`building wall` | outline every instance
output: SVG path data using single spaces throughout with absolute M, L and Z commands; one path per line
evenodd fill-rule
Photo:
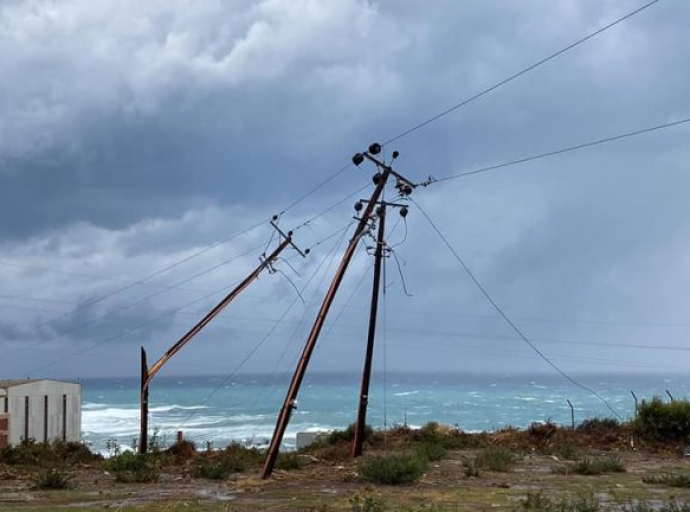
M 65 437 L 67 441 L 81 441 L 81 386 L 76 384 L 45 380 L 15 386 L 8 388 L 10 427 L 9 444 L 17 444 L 27 437 L 26 421 L 27 417 L 26 401 L 28 397 L 28 438 L 41 442 L 45 440 L 50 441 L 63 438 L 63 425 L 65 429 Z M 66 420 L 63 424 L 63 396 L 65 397 L 66 411 Z M 46 415 L 46 396 L 47 398 L 47 426 L 45 421 Z

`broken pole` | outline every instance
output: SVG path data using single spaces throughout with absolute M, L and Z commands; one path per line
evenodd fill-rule
M 191 329 L 166 351 L 164 355 L 148 369 L 146 365 L 146 354 L 142 346 L 142 373 L 140 394 L 141 398 L 140 436 L 139 447 L 139 453 L 146 453 L 148 441 L 148 407 L 149 387 L 152 380 L 165 364 L 228 305 L 249 286 L 252 282 L 258 278 L 262 271 L 271 266 L 286 247 L 292 246 L 304 257 L 309 250 L 301 251 L 292 243 L 292 231 L 285 234 L 279 229 L 275 223 L 271 221 L 272 225 L 284 239 L 271 254 L 262 258 L 260 265 L 226 296 Z M 274 221 L 278 219 L 274 217 Z

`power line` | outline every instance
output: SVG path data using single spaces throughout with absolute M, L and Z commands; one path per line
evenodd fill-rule
M 343 167 L 338 170 L 315 187 L 300 197 L 281 211 L 279 215 L 281 216 L 296 206 L 321 189 L 336 178 L 349 169 L 353 165 L 350 163 Z
M 488 292 L 457 252 L 426 212 L 414 199 L 410 198 L 410 201 L 416 205 L 419 210 L 448 249 L 489 303 L 518 336 L 523 341 L 542 359 L 562 376 L 574 385 L 590 393 L 602 401 L 613 414 L 620 419 L 623 419 L 612 407 L 606 399 L 594 390 L 588 387 L 576 380 L 564 371 L 542 352 L 517 326 L 497 303 Z
M 29 345 L 20 347 L 9 353 L 9 355 L 47 343 L 56 341 L 71 333 L 78 332 L 82 329 L 92 327 L 116 315 L 148 301 L 153 298 L 161 295 L 175 289 L 184 284 L 216 270 L 249 254 L 261 248 L 263 243 L 233 257 L 193 275 L 163 289 L 148 295 L 142 298 L 111 311 L 103 316 L 86 323 L 75 326 L 75 328 L 66 330 L 57 336 L 42 340 Z M 33 329 L 12 337 L 7 341 L 11 341 L 38 329 L 39 327 Z M 64 317 L 72 315 L 77 311 L 84 308 L 79 307 L 59 316 Z M 204 297 L 218 293 L 212 291 L 211 294 L 204 295 Z
M 578 40 L 540 60 L 474 95 L 421 122 L 388 140 L 383 144 L 384 146 L 396 141 L 436 121 L 503 86 L 541 66 L 597 36 L 615 26 L 644 11 L 661 0 L 653 0 L 638 8 Z
M 6 338 L 1 341 L 6 342 L 16 340 L 20 336 L 35 332 L 44 327 L 52 324 L 70 316 L 77 312 L 85 309 L 124 292 L 184 263 L 222 244 L 226 243 L 247 233 L 266 223 L 262 221 L 225 239 L 210 245 L 205 248 L 177 261 L 174 263 L 156 271 L 139 280 L 131 282 L 127 285 L 82 303 L 77 308 L 47 320 L 40 322 L 30 329 L 21 333 L 17 336 L 8 339 Z
M 233 371 L 224 378 L 217 387 L 212 390 L 204 399 L 200 405 L 205 405 L 225 384 L 231 380 L 258 351 L 270 337 L 287 316 L 291 310 L 298 301 L 299 297 L 295 297 L 280 317 L 275 322 L 266 334 L 257 344 L 233 370 Z M 323 258 L 302 288 L 300 295 L 303 293 L 319 272 L 323 265 L 330 256 L 335 254 L 345 235 L 345 231 L 342 236 L 333 247 Z M 176 430 L 180 430 L 196 413 L 195 409 L 179 424 Z
M 459 173 L 445 177 L 439 178 L 433 178 L 422 184 L 425 186 L 487 172 L 517 165 L 549 157 L 593 147 L 607 143 L 637 136 L 685 124 L 690 122 L 690 118 L 686 118 L 650 127 L 618 135 L 587 142 L 572 146 L 569 146 L 555 150 L 505 162 L 498 164 Z

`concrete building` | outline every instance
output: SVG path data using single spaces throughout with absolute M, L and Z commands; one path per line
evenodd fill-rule
M 72 383 L 43 379 L 23 379 L 21 380 L 0 380 L 0 447 L 7 445 L 15 445 L 26 439 L 32 439 L 38 442 L 47 442 L 55 440 L 81 441 L 81 385 Z

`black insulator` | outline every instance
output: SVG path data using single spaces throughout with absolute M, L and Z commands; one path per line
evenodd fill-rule
M 413 191 L 413 187 L 408 184 L 404 187 L 404 191 L 405 195 L 411 195 Z
M 293 233 L 293 231 L 288 231 L 288 237 L 292 237 Z
M 363 208 L 363 203 L 360 201 L 359 201 L 355 203 L 354 207 L 357 212 L 360 212 Z
M 381 173 L 375 173 L 373 177 L 373 183 L 376 185 L 378 185 L 381 181 L 383 177 Z
M 358 166 L 362 164 L 364 160 L 364 156 L 360 153 L 356 153 L 352 158 L 352 161 L 355 166 Z
M 273 215 L 272 219 L 274 222 L 278 220 L 279 219 L 278 215 Z
M 394 151 L 392 154 L 392 158 L 395 159 L 397 159 L 399 157 L 399 153 L 398 151 Z
M 377 155 L 381 152 L 382 148 L 382 146 L 378 143 L 373 143 L 368 147 L 368 152 L 373 155 Z
M 383 206 L 379 206 L 377 209 L 377 215 L 381 216 L 383 215 L 385 211 Z
M 305 248 L 304 254 L 306 255 L 310 254 L 311 251 L 308 247 L 306 250 Z
M 409 211 L 407 207 L 402 207 L 399 212 L 401 217 L 406 218 L 409 212 Z

